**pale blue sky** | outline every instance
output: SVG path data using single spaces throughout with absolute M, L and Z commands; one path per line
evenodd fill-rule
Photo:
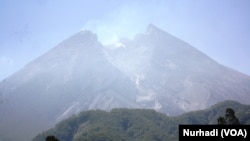
M 109 43 L 122 36 L 133 38 L 135 33 L 141 33 L 145 32 L 147 25 L 151 23 L 175 36 L 184 40 L 220 63 L 244 73 L 250 75 L 250 0 L 154 0 L 75 0 L 1 0 L 0 5 L 0 80 L 9 76 L 21 68 L 30 61 L 39 56 L 53 47 L 63 40 L 82 29 L 89 29 L 98 34 L 100 40 L 104 43 Z

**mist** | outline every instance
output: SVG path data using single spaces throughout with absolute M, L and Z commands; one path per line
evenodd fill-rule
M 30 61 L 44 53 L 58 44 L 61 40 L 65 39 L 79 30 L 90 30 L 97 34 L 99 39 L 104 45 L 111 44 L 122 38 L 128 38 L 133 39 L 137 33 L 144 33 L 148 24 L 153 24 L 171 34 L 187 42 L 217 61 L 222 64 L 249 75 L 250 71 L 249 56 L 250 52 L 249 48 L 250 44 L 249 40 L 250 32 L 249 26 L 250 22 L 250 5 L 248 0 L 244 0 L 239 2 L 234 0 L 226 1 L 170 1 L 146 1 L 142 2 L 138 1 L 121 1 L 117 2 L 113 1 L 98 2 L 94 1 L 80 1 L 76 0 L 72 2 L 60 1 L 34 1 L 28 4 L 3 1 L 0 15 L 3 20 L 3 26 L 1 26 L 2 34 L 0 44 L 0 67 L 3 68 L 0 74 L 1 80 L 12 74 Z
M 158 2 L 148 1 L 144 3 L 136 2 L 122 5 L 111 12 L 104 15 L 99 19 L 91 20 L 84 25 L 82 29 L 88 29 L 98 34 L 98 38 L 104 45 L 111 44 L 118 41 L 121 38 L 126 38 L 133 39 L 137 33 L 144 33 L 148 24 L 153 24 L 161 28 L 171 34 L 187 42 L 206 54 L 220 63 L 233 68 L 244 73 L 249 74 L 250 69 L 248 61 L 250 52 L 248 48 L 250 44 L 248 37 L 250 36 L 249 29 L 250 18 L 249 14 L 250 10 L 249 1 L 242 1 L 242 3 L 231 1 L 205 1 L 201 2 L 197 1 L 190 2 L 184 1 L 172 2 L 174 1 L 160 1 Z
M 137 109 L 149 109 L 154 115 L 157 111 L 163 116 L 175 117 L 191 111 L 204 110 L 216 104 L 223 102 L 240 107 L 244 104 L 250 104 L 250 48 L 250 26 L 250 0 L 237 1 L 233 0 L 206 0 L 202 1 L 196 0 L 182 0 L 176 1 L 172 0 L 120 1 L 109 0 L 105 1 L 79 0 L 66 1 L 54 0 L 28 0 L 28 2 L 3 0 L 0 4 L 1 31 L 0 42 L 0 141 L 25 141 L 30 140 L 40 133 L 53 127 L 58 123 L 74 115 L 77 116 L 81 111 L 100 110 L 111 111 L 116 108 Z M 65 130 L 72 129 L 70 125 L 59 129 Z M 84 128 L 91 124 L 86 123 L 80 126 Z M 62 133 L 57 133 L 64 136 L 66 132 Z M 125 125 L 129 125 L 126 118 Z M 184 116 L 187 120 L 192 121 Z

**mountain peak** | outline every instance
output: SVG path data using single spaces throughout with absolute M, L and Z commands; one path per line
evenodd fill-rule
M 82 35 L 95 35 L 92 31 L 88 30 L 80 30 L 79 34 L 80 33 Z
M 159 28 L 152 24 L 149 24 L 147 28 L 146 34 L 151 34 L 156 32 L 163 31 L 159 29 Z
M 79 36 L 81 38 L 86 39 L 84 40 L 96 41 L 98 40 L 97 35 L 92 32 L 88 30 L 82 30 L 78 33 L 74 35 L 77 36 Z
M 54 49 L 58 49 L 60 50 L 62 48 L 67 49 L 72 48 L 70 49 L 83 48 L 91 48 L 95 47 L 98 42 L 98 40 L 97 35 L 92 32 L 88 30 L 82 30 L 78 32 L 79 33 L 74 34 L 60 43 L 59 45 L 54 48 Z

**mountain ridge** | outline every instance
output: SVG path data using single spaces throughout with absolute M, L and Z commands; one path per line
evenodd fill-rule
M 89 31 L 81 31 L 71 36 L 60 43 L 49 51 L 31 62 L 19 71 L 6 79 L 0 82 L 0 114 L 3 115 L 0 119 L 0 136 L 6 136 L 15 140 L 11 133 L 15 132 L 15 137 L 22 141 L 26 141 L 30 135 L 39 132 L 52 126 L 56 123 L 70 116 L 83 110 L 99 109 L 106 110 L 110 110 L 114 108 L 133 108 L 154 109 L 169 115 L 178 115 L 187 112 L 206 108 L 218 102 L 226 100 L 235 100 L 245 104 L 250 103 L 250 77 L 222 66 L 187 43 L 150 24 L 145 34 L 139 34 L 133 39 L 120 40 L 118 45 L 104 46 L 98 40 L 97 35 Z M 27 132 L 22 131 L 23 127 L 27 128 Z
M 174 117 L 170 117 L 162 113 L 149 109 L 114 109 L 110 111 L 92 110 L 88 111 L 84 111 L 65 120 L 59 123 L 53 128 L 35 136 L 32 141 L 42 141 L 45 137 L 49 135 L 53 135 L 57 137 L 62 141 L 95 140 L 99 139 L 106 140 L 147 140 L 153 141 L 155 140 L 159 141 L 172 140 L 170 141 L 178 140 L 178 125 L 182 124 L 189 125 L 212 125 L 217 124 L 217 120 L 220 116 L 224 116 L 225 112 L 227 108 L 232 108 L 235 112 L 235 116 L 240 119 L 241 124 L 246 125 L 250 124 L 250 115 L 249 111 L 250 105 L 246 105 L 233 101 L 223 101 L 212 106 L 208 108 L 208 109 L 190 112 Z

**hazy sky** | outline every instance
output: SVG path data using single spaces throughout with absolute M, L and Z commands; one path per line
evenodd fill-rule
M 98 34 L 98 38 L 105 44 L 110 43 L 123 36 L 133 38 L 135 33 L 144 33 L 148 24 L 153 24 L 173 35 L 187 42 L 220 63 L 237 70 L 250 75 L 250 0 L 154 0 L 61 0 L 1 0 L 0 4 L 0 80 L 1 80 L 12 74 L 22 67 L 30 61 L 39 56 L 70 36 L 82 29 L 89 29 Z

